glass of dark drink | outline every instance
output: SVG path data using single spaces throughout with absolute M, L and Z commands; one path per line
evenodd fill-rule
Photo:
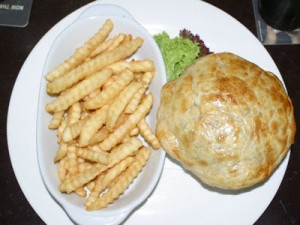
M 266 23 L 272 27 L 279 30 L 286 31 L 292 31 L 297 29 L 300 28 L 300 0 L 258 0 L 258 8 L 261 16 Z

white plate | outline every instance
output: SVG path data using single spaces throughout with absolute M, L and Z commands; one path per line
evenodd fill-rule
M 124 224 L 192 224 L 199 223 L 207 225 L 218 224 L 242 225 L 252 224 L 256 221 L 267 207 L 276 193 L 281 182 L 288 162 L 289 154 L 267 182 L 253 189 L 234 194 L 227 192 L 220 192 L 204 188 L 198 181 L 181 169 L 178 165 L 167 159 L 161 179 L 156 189 L 144 204 L 130 215 Z M 87 6 L 85 6 L 64 18 L 46 34 L 34 48 L 22 67 L 14 87 L 9 108 L 7 130 L 10 155 L 13 167 L 20 186 L 26 197 L 39 216 L 48 224 L 63 225 L 72 224 L 65 212 L 51 197 L 44 186 L 39 173 L 36 152 L 36 123 L 39 88 L 39 84 L 47 54 L 51 45 L 58 34 L 66 27 L 74 21 L 77 17 Z M 237 21 L 222 11 L 208 4 L 198 0 L 155 0 L 151 1 L 131 0 L 104 0 L 95 2 L 91 4 L 110 3 L 117 4 L 125 8 L 147 29 L 153 34 L 165 30 L 171 35 L 177 35 L 180 29 L 186 28 L 198 33 L 214 52 L 229 51 L 239 55 L 278 75 L 282 79 L 278 69 L 270 56 L 256 37 Z

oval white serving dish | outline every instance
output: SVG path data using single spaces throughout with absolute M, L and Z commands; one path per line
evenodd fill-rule
M 57 165 L 53 163 L 54 156 L 58 147 L 57 142 L 56 132 L 48 129 L 48 125 L 52 116 L 45 111 L 45 105 L 51 101 L 52 97 L 48 96 L 46 90 L 46 81 L 43 76 L 53 68 L 66 59 L 81 45 L 99 29 L 106 19 L 110 18 L 114 24 L 114 28 L 110 35 L 110 37 L 122 32 L 127 34 L 131 33 L 134 38 L 138 36 L 143 38 L 144 42 L 142 46 L 134 55 L 134 59 L 152 59 L 156 67 L 156 73 L 149 89 L 153 93 L 154 99 L 154 103 L 150 114 L 148 115 L 147 120 L 152 129 L 155 130 L 156 116 L 157 109 L 159 105 L 160 92 L 162 85 L 166 82 L 166 78 L 164 64 L 159 50 L 151 35 L 134 19 L 128 11 L 116 5 L 104 4 L 99 5 L 92 5 L 80 14 L 74 22 L 67 27 L 57 36 L 50 49 L 44 67 L 44 71 L 41 77 L 40 91 L 38 107 L 37 126 L 37 152 L 40 171 L 45 185 L 50 194 L 61 206 L 75 223 L 80 224 L 118 224 L 126 218 L 133 210 L 147 199 L 154 189 L 159 179 L 164 165 L 165 153 L 162 149 L 152 151 L 151 156 L 143 170 L 120 198 L 106 208 L 101 210 L 89 212 L 84 207 L 84 199 L 79 197 L 75 194 L 66 195 L 60 192 L 58 188 L 60 183 L 57 172 Z

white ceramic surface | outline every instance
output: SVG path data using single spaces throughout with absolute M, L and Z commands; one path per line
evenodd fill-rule
M 289 154 L 268 181 L 257 187 L 240 193 L 222 192 L 206 188 L 174 162 L 167 158 L 162 175 L 157 187 L 148 200 L 137 209 L 125 220 L 124 224 L 170 224 L 174 225 L 187 224 L 199 224 L 212 225 L 216 224 L 245 225 L 254 223 L 268 206 L 278 189 L 287 166 Z M 84 6 L 62 20 L 47 33 L 34 48 L 21 69 L 12 94 L 9 110 L 7 127 L 9 148 L 12 164 L 19 183 L 26 197 L 39 216 L 49 225 L 62 225 L 73 224 L 67 215 L 47 191 L 40 176 L 37 160 L 36 143 L 36 123 L 38 103 L 39 88 L 32 88 L 39 86 L 44 63 L 50 47 L 57 35 L 75 20 L 82 11 L 89 6 Z M 151 1 L 133 0 L 104 0 L 95 2 L 91 4 L 114 3 L 126 8 L 152 35 L 165 29 L 170 35 L 177 35 L 180 29 L 187 28 L 199 34 L 214 52 L 231 51 L 278 75 L 282 79 L 275 63 L 259 41 L 243 25 L 227 14 L 211 5 L 198 0 L 166 0 L 162 1 L 156 0 Z

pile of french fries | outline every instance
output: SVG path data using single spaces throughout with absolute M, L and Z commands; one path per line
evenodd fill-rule
M 58 164 L 58 175 L 61 182 L 59 187 L 60 191 L 68 194 L 75 193 L 85 198 L 85 206 L 87 210 L 95 210 L 104 208 L 115 201 L 123 193 L 142 170 L 151 154 L 150 146 L 154 149 L 158 149 L 160 144 L 157 138 L 148 125 L 145 118 L 150 111 L 153 103 L 153 94 L 147 91 L 155 73 L 155 67 L 153 61 L 149 59 L 141 60 L 133 60 L 134 54 L 143 45 L 143 39 L 139 37 L 133 38 L 131 34 L 125 34 L 121 33 L 113 37 L 109 37 L 113 27 L 113 22 L 108 18 L 98 31 L 68 58 L 45 76 L 47 82 L 47 93 L 56 98 L 45 106 L 46 111 L 52 114 L 52 119 L 49 125 L 49 129 L 56 129 L 59 147 L 53 161 Z M 146 147 L 143 143 L 148 143 Z

